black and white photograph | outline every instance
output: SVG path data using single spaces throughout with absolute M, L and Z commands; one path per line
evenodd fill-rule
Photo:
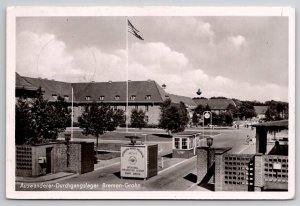
M 252 8 L 158 7 L 83 7 L 19 7 L 7 9 L 7 138 L 7 167 L 6 181 L 7 197 L 19 199 L 224 199 L 292 199 L 295 193 L 295 14 L 294 8 Z

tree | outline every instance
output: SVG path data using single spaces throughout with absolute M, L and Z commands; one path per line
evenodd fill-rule
M 122 121 L 124 121 L 124 115 L 118 110 L 114 110 L 108 105 L 102 104 L 98 105 L 95 101 L 90 106 L 85 107 L 85 110 L 79 118 L 78 120 L 79 122 L 79 127 L 83 129 L 83 133 L 84 135 L 88 135 L 90 134 L 95 136 L 96 138 L 96 145 L 98 149 L 99 141 L 99 136 L 103 134 L 107 131 L 111 131 L 115 130 L 117 126 L 121 124 Z
M 18 99 L 15 109 L 16 110 L 15 121 L 15 141 L 16 145 L 28 144 L 30 143 L 32 138 L 36 136 L 35 131 L 33 127 L 33 123 L 32 118 L 30 107 L 28 102 L 28 98 L 22 97 Z
M 184 131 L 185 127 L 186 127 L 188 122 L 188 118 L 186 109 L 187 108 L 183 109 L 183 104 L 176 105 L 171 103 L 172 102 L 169 99 L 165 100 L 161 106 L 161 112 L 159 122 L 159 127 L 165 129 L 169 134 L 170 135 L 171 133 Z
M 189 114 L 185 105 L 183 102 L 181 102 L 180 101 L 179 106 L 178 110 L 179 108 L 180 122 L 180 128 L 181 126 L 180 130 L 184 131 L 185 128 L 189 122 L 190 118 L 189 119 Z
M 234 107 L 234 105 L 230 103 L 229 105 L 228 103 L 227 110 L 227 111 L 231 113 L 232 117 L 237 117 L 238 110 L 237 109 L 235 105 Z
M 146 120 L 145 122 L 145 116 L 146 118 L 145 112 L 142 110 L 133 109 L 131 113 L 131 127 L 139 128 L 140 129 L 146 126 L 147 124 Z
M 205 111 L 203 106 L 201 105 L 202 104 L 198 105 L 195 109 L 193 113 L 192 120 L 192 121 L 194 125 L 198 125 L 199 124 L 199 120 L 200 120 L 203 113 Z
M 250 103 L 245 101 L 239 106 L 238 111 L 238 115 L 241 119 L 245 117 L 246 119 L 251 118 L 257 116 L 256 111 L 255 113 L 254 106 Z
M 70 123 L 70 110 L 67 105 L 63 98 L 59 97 L 57 101 L 53 103 L 47 101 L 49 100 L 44 99 L 42 90 L 39 88 L 35 99 L 28 99 L 24 97 L 19 98 L 16 105 L 16 144 L 34 144 L 47 142 L 56 140 L 58 136 L 58 133 L 63 132 Z

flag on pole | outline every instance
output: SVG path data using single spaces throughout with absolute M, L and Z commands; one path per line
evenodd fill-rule
M 130 21 L 128 19 L 128 32 L 132 34 L 138 38 L 138 39 L 143 40 L 144 40 L 142 36 L 142 33 L 134 27 Z

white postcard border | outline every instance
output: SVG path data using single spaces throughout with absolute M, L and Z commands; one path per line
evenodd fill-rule
M 295 9 L 288 7 L 168 7 L 162 6 L 160 7 L 11 7 L 7 9 L 7 29 L 6 33 L 7 37 L 6 46 L 7 59 L 6 66 L 6 144 L 6 194 L 7 198 L 20 199 L 292 199 L 295 195 L 295 95 Z M 289 143 L 289 181 L 288 192 L 211 192 L 183 191 L 178 192 L 170 191 L 161 191 L 157 192 L 147 191 L 135 191 L 131 192 L 123 191 L 59 191 L 55 192 L 51 191 L 29 191 L 15 191 L 15 146 L 14 135 L 15 127 L 15 83 L 16 35 L 16 18 L 27 16 L 33 17 L 46 16 L 284 16 L 289 17 Z

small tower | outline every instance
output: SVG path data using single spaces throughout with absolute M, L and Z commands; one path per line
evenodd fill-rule
M 200 89 L 200 87 L 196 93 L 196 94 L 200 96 L 202 93 Z

